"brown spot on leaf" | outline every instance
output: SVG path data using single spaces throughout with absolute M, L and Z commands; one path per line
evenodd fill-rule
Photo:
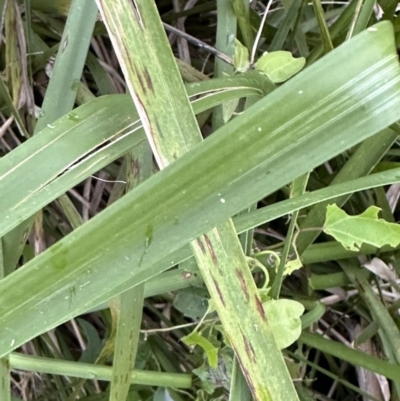
M 254 364 L 257 362 L 256 359 L 255 351 L 250 342 L 244 334 L 242 332 L 242 336 L 245 349 L 246 353 L 248 356 L 251 362 Z
M 264 321 L 266 322 L 267 321 L 267 317 L 266 317 L 262 302 L 261 301 L 257 294 L 255 296 L 255 300 L 257 308 L 257 310 L 263 320 Z
M 204 238 L 209 252 L 212 260 L 214 264 L 214 265 L 218 266 L 219 264 L 218 260 L 216 255 L 212 244 L 209 238 L 206 234 L 204 234 Z
M 256 398 L 256 390 L 253 382 L 252 381 L 251 376 L 248 371 L 248 370 L 244 368 L 243 363 L 242 363 L 239 358 L 239 361 L 241 368 L 243 374 L 247 382 L 249 388 L 254 398 L 255 396 Z
M 140 98 L 135 94 L 133 94 L 133 97 L 135 105 L 143 125 L 144 130 L 145 129 L 146 133 L 150 138 L 151 142 L 155 145 L 156 141 L 154 139 L 155 136 L 153 131 L 153 127 L 151 126 L 149 118 Z
M 131 6 L 132 6 L 136 21 L 137 21 L 140 28 L 144 28 L 144 22 L 143 22 L 139 8 L 135 0 L 131 0 Z
M 136 75 L 138 79 L 140 86 L 146 94 L 146 86 L 144 78 L 140 72 L 138 71 L 136 71 Z
M 206 250 L 202 241 L 200 238 L 197 238 L 197 243 L 203 254 L 206 254 Z
M 156 123 L 157 131 L 160 137 L 160 138 L 164 138 L 163 130 L 158 122 L 158 120 L 156 120 L 155 123 Z
M 154 90 L 151 77 L 148 71 L 146 70 L 144 70 L 144 75 L 146 82 L 147 89 L 152 92 L 154 92 Z
M 223 294 L 222 293 L 216 280 L 213 277 L 213 282 L 216 289 L 218 293 L 220 299 L 224 307 L 226 307 L 226 305 Z
M 249 300 L 249 294 L 248 289 L 246 285 L 243 273 L 240 269 L 236 269 L 235 272 L 235 273 L 239 280 L 242 291 L 244 294 L 246 302 L 250 301 Z
M 141 88 L 146 95 L 150 92 L 154 93 L 154 90 L 151 78 L 148 71 L 145 69 L 141 70 L 137 69 L 139 70 L 136 70 L 136 75 L 138 79 Z

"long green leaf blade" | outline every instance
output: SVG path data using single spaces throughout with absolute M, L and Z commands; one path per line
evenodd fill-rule
M 63 193 L 139 144 L 146 140 L 142 128 L 140 121 L 130 97 L 126 95 L 110 95 L 98 98 L 76 109 L 48 126 L 29 141 L 1 159 L 0 164 L 0 185 L 7 197 L 0 197 L 0 208 L 6 217 L 0 221 L 0 236 L 6 233 Z M 274 86 L 258 74 L 245 74 L 237 79 L 224 79 L 190 85 L 187 88 L 189 96 L 203 95 L 192 103 L 194 111 L 198 113 L 223 101 L 237 97 L 253 95 L 261 97 L 266 93 L 273 90 Z M 17 179 L 21 185 L 14 186 Z
M 163 168 L 187 152 L 203 139 L 178 73 L 172 52 L 168 43 L 155 3 L 148 0 L 136 0 L 134 10 L 128 0 L 98 0 L 99 7 L 128 83 L 131 95 L 143 122 L 144 129 L 159 167 Z M 228 221 L 220 224 L 210 232 L 192 242 L 191 246 L 201 273 L 223 325 L 224 329 L 239 360 L 254 397 L 258 401 L 277 400 L 293 401 L 298 399 L 290 376 L 280 351 L 276 344 L 262 307 L 262 303 L 232 223 Z M 246 315 L 247 320 L 240 319 Z

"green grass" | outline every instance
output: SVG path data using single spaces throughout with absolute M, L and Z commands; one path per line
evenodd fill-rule
M 380 216 L 389 222 L 397 222 L 398 146 L 400 111 L 400 68 L 397 54 L 398 32 L 394 1 L 381 2 L 384 22 L 380 22 L 373 2 L 351 1 L 346 7 L 339 3 L 284 1 L 271 4 L 238 0 L 203 1 L 138 0 L 0 1 L 5 42 L 0 50 L 1 81 L 0 178 L 0 400 L 230 401 L 327 400 L 381 399 L 386 384 L 388 400 L 400 400 L 399 266 L 397 249 L 364 245 L 355 253 L 322 232 L 327 205 L 335 203 L 349 214 L 360 214 L 372 204 L 382 209 Z M 306 59 L 306 68 L 283 84 L 276 84 L 258 70 L 236 71 L 235 39 L 240 41 L 254 63 L 265 52 L 284 50 Z M 166 31 L 164 22 L 185 30 L 191 37 L 190 44 Z M 297 300 L 297 310 L 306 309 L 302 317 L 294 316 L 281 299 Z M 184 338 L 194 331 L 195 345 L 187 346 Z M 226 56 L 220 59 L 204 45 L 213 46 Z M 288 275 L 287 268 L 298 266 Z

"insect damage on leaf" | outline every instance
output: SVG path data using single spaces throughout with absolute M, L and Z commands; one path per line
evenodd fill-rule
M 359 251 L 363 243 L 369 244 L 379 248 L 385 245 L 389 245 L 396 248 L 400 243 L 400 225 L 388 222 L 383 219 L 378 219 L 379 208 L 375 206 L 371 206 L 361 214 L 357 216 L 349 216 L 335 204 L 327 206 L 326 220 L 323 228 L 324 232 L 332 236 L 347 249 L 354 251 Z

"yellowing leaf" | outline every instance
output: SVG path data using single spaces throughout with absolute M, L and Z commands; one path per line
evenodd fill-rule
M 378 219 L 379 208 L 375 206 L 370 207 L 360 215 L 356 216 L 349 216 L 335 204 L 333 205 L 328 205 L 327 209 L 326 220 L 324 226 L 324 232 L 332 236 L 346 248 L 354 251 L 358 251 L 363 243 L 367 243 L 379 248 L 385 245 L 389 245 L 395 247 L 400 244 L 400 225 L 388 222 L 383 219 Z
M 262 55 L 255 65 L 255 69 L 263 72 L 270 78 L 272 82 L 277 83 L 284 82 L 297 73 L 304 67 L 306 61 L 304 57 L 294 58 L 290 52 L 286 51 L 276 51 L 270 53 L 266 52 Z
M 304 306 L 297 301 L 285 299 L 281 299 L 277 300 L 271 300 L 264 303 L 263 304 L 266 315 L 276 343 L 279 349 L 283 349 L 289 346 L 299 338 L 302 329 L 300 317 L 304 311 Z
M 249 53 L 247 48 L 241 44 L 241 42 L 236 39 L 235 40 L 235 52 L 233 58 L 233 63 L 236 70 L 237 71 L 241 72 L 245 72 L 249 69 L 250 63 L 249 57 Z

